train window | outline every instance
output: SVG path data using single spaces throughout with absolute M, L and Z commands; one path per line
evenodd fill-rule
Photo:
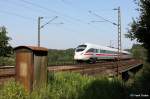
M 106 53 L 106 50 L 102 50 L 99 52 L 103 53 Z
M 129 55 L 127 53 L 123 53 L 123 55 Z
M 108 51 L 109 54 L 113 54 L 115 52 L 112 51 Z
M 95 52 L 95 49 L 92 48 L 87 51 L 88 52 Z
M 101 53 L 101 51 L 102 50 L 98 49 L 98 53 Z
M 99 49 L 95 49 L 95 52 L 98 53 L 99 53 Z
M 108 54 L 111 54 L 111 51 L 107 51 Z
M 110 53 L 111 52 L 106 50 L 106 53 Z
M 88 45 L 80 45 L 76 48 L 76 52 L 79 52 L 84 50 L 87 46 Z
M 110 51 L 106 51 L 106 53 L 110 54 L 114 54 L 116 52 Z
M 111 51 L 111 54 L 114 54 L 116 52 Z

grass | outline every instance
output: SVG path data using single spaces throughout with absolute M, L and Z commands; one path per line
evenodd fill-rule
M 104 78 L 100 79 L 97 79 L 93 81 L 89 84 L 84 91 L 84 93 L 81 97 L 81 99 L 100 99 L 98 98 L 107 99 L 128 99 L 129 93 L 128 93 L 129 91 L 127 87 L 126 87 L 124 83 L 117 81 L 119 80 L 115 80 L 109 81 L 108 79 Z
M 128 95 L 129 90 L 125 84 L 119 80 L 117 79 L 109 80 L 105 77 L 95 77 L 85 76 L 75 73 L 54 73 L 56 74 L 49 73 L 48 78 L 48 84 L 45 86 L 41 88 L 34 90 L 33 91 L 31 94 L 29 94 L 24 90 L 22 86 L 17 83 L 13 81 L 11 81 L 4 85 L 2 89 L 1 87 L 0 93 L 1 95 L 0 99 L 101 99 L 113 99 L 111 98 L 118 99 L 127 99 L 129 95 Z
M 142 70 L 134 76 L 133 75 L 132 81 L 126 83 L 124 82 L 120 79 L 114 78 L 111 80 L 106 77 L 102 76 L 96 76 L 94 77 L 83 75 L 76 73 L 72 73 L 68 72 L 62 73 L 61 72 L 57 73 L 48 73 L 48 84 L 42 87 L 32 91 L 30 94 L 25 91 L 21 85 L 17 83 L 13 80 L 8 82 L 9 83 L 4 84 L 4 86 L 0 85 L 0 99 L 130 99 L 130 98 L 134 99 L 136 97 L 130 97 L 130 95 L 137 95 L 141 94 L 150 95 L 150 64 L 146 63 L 145 63 Z M 143 97 L 138 97 L 141 98 Z
M 28 96 L 27 93 L 28 92 L 25 92 L 24 88 L 19 84 L 17 83 L 13 80 L 10 81 L 3 86 L 1 86 L 0 93 L 0 99 L 24 99 Z
M 150 95 L 150 64 L 148 63 L 144 63 L 144 67 L 143 68 L 140 72 L 135 75 L 135 79 L 133 85 L 132 83 L 132 88 L 133 92 L 139 94 L 139 93 L 146 94 Z

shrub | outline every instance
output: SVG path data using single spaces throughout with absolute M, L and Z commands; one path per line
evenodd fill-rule
M 49 80 L 50 84 L 49 86 L 51 90 L 51 92 L 55 97 L 59 97 L 59 99 L 77 99 L 77 98 L 82 91 L 83 91 L 85 85 L 86 86 L 92 79 L 92 77 L 84 76 L 81 75 L 77 73 L 57 73 L 53 75 L 53 78 L 50 82 Z M 51 76 L 50 80 L 52 78 Z
M 83 99 L 101 99 L 99 98 L 104 99 L 128 99 L 129 95 L 129 90 L 124 83 L 119 81 L 118 79 L 114 79 L 111 81 L 108 80 L 108 78 L 103 77 L 105 78 L 101 78 L 91 81 L 91 83 L 87 86 L 86 87 L 83 94 L 78 98 Z
M 15 58 L 13 57 L 0 57 L 0 66 L 7 66 L 5 65 L 9 66 L 7 65 L 14 66 L 15 66 Z
M 149 94 L 150 96 L 150 64 L 148 63 L 144 63 L 143 69 L 138 73 L 136 74 L 134 84 L 133 82 L 132 88 L 134 93 L 141 94 Z
M 58 72 L 60 73 L 49 73 L 48 76 L 48 84 L 38 89 L 33 90 L 29 95 L 26 91 L 25 92 L 21 85 L 13 81 L 11 81 L 4 85 L 3 88 L 0 89 L 0 99 L 101 99 L 99 98 L 106 99 L 113 99 L 111 98 L 118 99 L 127 99 L 128 97 L 128 89 L 124 83 L 117 79 L 109 80 L 105 77 L 94 77 L 78 74 L 80 73 L 72 73 L 68 72 L 62 73 Z
M 4 85 L 0 91 L 0 99 L 25 99 L 27 96 L 27 92 L 25 92 L 24 88 L 18 83 L 17 83 L 13 80 L 8 81 L 5 85 L 4 83 Z

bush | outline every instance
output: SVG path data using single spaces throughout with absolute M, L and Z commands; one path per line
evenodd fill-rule
M 133 82 L 132 88 L 134 93 L 141 94 L 149 94 L 150 96 L 150 64 L 148 63 L 144 63 L 143 69 L 138 73 L 136 74 L 134 84 Z
M 27 91 L 26 93 L 24 89 L 18 82 L 17 84 L 14 80 L 10 80 L 12 81 L 7 82 L 2 88 L 0 91 L 0 99 L 25 99 L 27 96 Z
M 79 75 L 81 74 L 69 73 L 57 73 L 53 75 L 53 80 L 51 76 L 50 79 L 52 79 L 48 82 L 51 82 L 48 84 L 50 84 L 49 86 L 51 90 L 51 92 L 54 96 L 55 98 L 57 97 L 59 99 L 78 99 L 76 98 L 80 95 L 79 94 L 83 93 L 84 86 L 85 86 L 89 83 L 90 83 L 93 78 L 92 77 L 84 76 Z
M 70 48 L 70 49 L 63 50 L 49 49 L 48 54 L 48 65 L 54 65 L 65 64 L 63 63 L 67 64 L 70 64 L 71 63 L 72 65 L 73 61 L 74 49 Z
M 129 90 L 124 83 L 119 81 L 120 80 L 114 79 L 111 81 L 110 81 L 106 78 L 99 78 L 101 79 L 97 79 L 93 81 L 87 86 L 86 87 L 84 91 L 84 95 L 83 93 L 80 97 L 80 99 L 101 99 L 99 98 L 104 99 L 128 99 L 129 97 Z
M 0 90 L 0 99 L 101 99 L 113 99 L 111 98 L 118 99 L 127 99 L 128 97 L 128 89 L 124 83 L 117 79 L 109 80 L 105 77 L 96 77 L 84 76 L 80 74 L 76 73 L 72 73 L 66 72 L 64 73 L 49 73 L 48 79 L 48 83 L 47 85 L 40 88 L 32 91 L 33 92 L 29 94 L 25 91 L 23 89 L 19 84 L 14 82 L 10 82 L 4 85 L 5 86 L 1 89 Z
M 9 66 L 7 65 L 11 66 L 15 66 L 15 58 L 13 57 L 0 57 L 0 66 Z

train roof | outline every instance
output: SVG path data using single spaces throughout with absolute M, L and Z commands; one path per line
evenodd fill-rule
M 83 45 L 86 45 L 90 47 L 100 49 L 113 51 L 117 52 L 119 50 L 117 48 L 113 48 L 105 46 L 99 45 L 88 43 L 83 43 Z M 130 52 L 122 50 L 121 52 L 123 53 L 130 54 L 132 54 Z

